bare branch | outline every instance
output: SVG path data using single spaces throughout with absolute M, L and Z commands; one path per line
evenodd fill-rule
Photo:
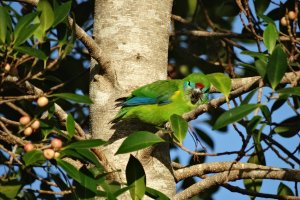
M 174 199 L 179 200 L 184 199 L 188 199 L 212 187 L 223 184 L 228 182 L 237 180 L 242 179 L 273 179 L 291 181 L 300 181 L 300 170 L 284 169 L 276 168 L 248 163 L 221 162 L 216 163 L 212 163 L 200 164 L 180 169 L 174 172 L 174 174 L 177 180 L 181 180 L 193 176 L 202 176 L 209 173 L 218 173 L 212 176 L 208 176 L 203 180 L 194 184 L 188 188 L 181 192 L 176 195 Z
M 300 197 L 284 195 L 277 195 L 262 193 L 256 192 L 249 190 L 244 189 L 234 186 L 233 186 L 229 184 L 223 184 L 222 186 L 232 192 L 237 192 L 241 194 L 252 196 L 258 197 L 269 198 L 284 200 L 300 200 Z

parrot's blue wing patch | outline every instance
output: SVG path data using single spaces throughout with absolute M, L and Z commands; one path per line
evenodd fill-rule
M 165 100 L 161 101 L 160 102 L 158 98 L 144 97 L 134 97 L 129 99 L 124 102 L 123 101 L 123 106 L 135 106 L 139 105 L 156 104 L 166 104 L 172 102 L 169 100 Z

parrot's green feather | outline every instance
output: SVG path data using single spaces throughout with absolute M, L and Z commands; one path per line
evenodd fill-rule
M 182 80 L 161 80 L 141 87 L 133 91 L 130 97 L 125 100 L 121 109 L 112 122 L 117 122 L 117 121 L 129 118 L 137 118 L 144 122 L 155 125 L 161 125 L 168 121 L 171 115 L 176 114 L 181 115 L 192 110 L 193 109 L 202 104 L 207 103 L 208 99 L 208 91 L 210 84 L 204 74 L 196 73 L 190 75 Z

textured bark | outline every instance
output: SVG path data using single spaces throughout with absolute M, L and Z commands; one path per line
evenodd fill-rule
M 115 105 L 118 98 L 126 96 L 134 89 L 138 87 L 157 80 L 166 79 L 167 56 L 170 25 L 171 0 L 159 1 L 161 0 L 147 1 L 123 0 L 96 0 L 95 5 L 94 37 L 101 50 L 102 61 L 100 66 L 94 62 L 91 67 L 91 72 L 90 95 L 94 103 L 91 107 L 91 131 L 94 138 L 100 138 L 112 142 L 102 150 L 110 163 L 110 168 L 123 170 L 118 177 L 120 182 L 126 182 L 124 176 L 124 170 L 128 160 L 128 155 L 115 156 L 114 154 L 117 150 L 124 137 L 129 134 L 134 130 L 139 128 L 139 123 L 121 123 L 114 125 L 110 123 L 118 110 Z M 150 152 L 151 156 L 147 154 L 147 150 L 143 152 L 135 153 L 140 159 L 145 168 L 147 179 L 147 186 L 157 189 L 170 196 L 175 195 L 175 184 L 170 165 L 168 146 L 161 146 Z

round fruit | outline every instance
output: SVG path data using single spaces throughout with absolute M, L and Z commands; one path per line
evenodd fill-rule
M 282 17 L 280 21 L 281 25 L 283 26 L 287 26 L 287 21 L 285 17 Z
M 24 129 L 24 134 L 25 136 L 29 136 L 33 133 L 33 129 L 30 127 L 28 127 Z
M 53 158 L 54 158 L 55 152 L 53 149 L 45 149 L 43 152 L 44 157 L 49 160 Z
M 10 64 L 7 63 L 4 68 L 5 72 L 9 72 L 11 68 Z
M 43 107 L 47 105 L 49 101 L 47 97 L 43 96 L 44 97 L 39 97 L 37 101 L 37 105 L 40 107 Z
M 54 157 L 54 158 L 58 158 L 60 155 L 60 153 L 59 152 L 55 152 Z
M 293 11 L 289 11 L 288 14 L 289 19 L 291 20 L 295 20 L 296 18 L 296 13 Z
M 62 141 L 60 139 L 56 138 L 52 139 L 51 143 L 51 147 L 56 150 L 59 150 L 62 146 Z
M 31 120 L 29 116 L 22 116 L 19 120 L 19 122 L 23 125 L 27 125 Z
M 35 147 L 32 143 L 28 143 L 24 145 L 24 148 L 25 152 L 29 152 L 35 149 Z
M 35 130 L 36 130 L 40 127 L 40 123 L 39 120 L 35 120 L 31 125 L 31 128 Z

